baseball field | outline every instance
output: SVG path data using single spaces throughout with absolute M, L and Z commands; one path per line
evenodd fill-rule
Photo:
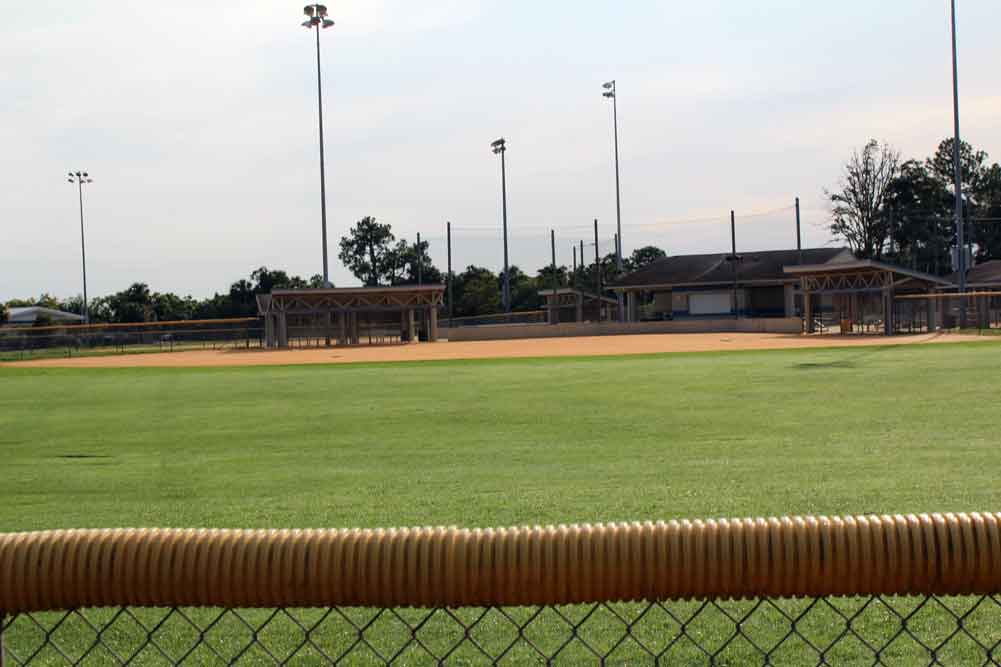
M 491 526 L 794 514 L 896 513 L 989 510 L 1001 507 L 997 422 L 1001 344 L 997 341 L 754 349 L 724 351 L 405 361 L 394 363 L 299 363 L 308 352 L 286 352 L 285 364 L 180 364 L 172 354 L 153 355 L 137 366 L 138 355 L 65 360 L 55 368 L 55 360 L 0 366 L 0 532 L 71 527 L 379 527 L 423 525 Z M 873 655 L 863 645 L 841 643 L 838 664 L 871 664 Z M 921 622 L 928 631 L 946 636 L 956 626 L 953 617 L 940 611 Z M 857 621 L 858 632 L 880 636 L 887 613 Z M 28 647 L 29 629 L 15 627 L 10 640 Z M 451 343 L 410 347 L 447 354 Z M 978 653 L 955 642 L 958 660 Z M 883 656 L 915 656 L 902 647 Z M 539 636 L 556 638 L 559 623 Z M 86 627 L 75 640 L 86 648 Z

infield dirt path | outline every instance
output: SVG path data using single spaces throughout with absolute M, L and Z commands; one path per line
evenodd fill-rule
M 865 345 L 900 345 L 991 340 L 991 337 L 945 334 L 888 337 L 877 336 L 795 335 L 736 333 L 701 333 L 697 334 L 651 334 L 499 341 L 449 342 L 402 345 L 276 350 L 206 350 L 50 359 L 11 363 L 6 365 L 25 367 L 115 368 L 136 367 L 207 367 L 281 365 L 473 359 L 623 355 L 655 353 L 838 347 Z

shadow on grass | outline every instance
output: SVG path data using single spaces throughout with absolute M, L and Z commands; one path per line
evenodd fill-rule
M 859 367 L 860 363 L 874 355 L 893 350 L 896 346 L 888 345 L 886 346 L 880 346 L 868 347 L 853 355 L 847 358 L 840 358 L 827 361 L 815 361 L 792 364 L 791 368 L 798 370 L 854 369 Z

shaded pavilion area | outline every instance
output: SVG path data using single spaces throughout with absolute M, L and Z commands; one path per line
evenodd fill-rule
M 265 320 L 265 347 L 288 348 L 291 341 L 306 341 L 307 346 L 314 341 L 318 344 L 358 345 L 365 341 L 371 344 L 402 343 L 424 340 L 434 342 L 438 340 L 438 309 L 443 304 L 445 285 L 437 284 L 416 286 L 298 289 L 277 289 L 266 295 L 257 295 L 259 315 Z
M 785 273 L 799 278 L 803 304 L 804 329 L 808 334 L 816 331 L 815 304 L 820 296 L 828 296 L 833 299 L 834 311 L 843 333 L 863 332 L 876 330 L 890 336 L 898 330 L 896 299 L 906 296 L 929 295 L 953 288 L 953 283 L 947 279 L 888 263 L 868 259 L 809 265 L 785 266 Z M 926 331 L 935 331 L 942 326 L 942 315 L 934 300 L 928 299 L 921 318 Z M 911 312 L 909 321 L 915 320 Z

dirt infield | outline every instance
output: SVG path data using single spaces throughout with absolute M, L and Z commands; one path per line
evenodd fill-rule
M 945 334 L 886 337 L 845 337 L 833 335 L 815 336 L 739 333 L 701 333 L 697 334 L 668 334 L 462 342 L 381 346 L 368 346 L 280 350 L 214 350 L 49 359 L 10 363 L 5 365 L 23 367 L 111 368 L 140 367 L 208 367 L 386 362 L 442 360 L 622 355 L 655 353 L 838 347 L 864 345 L 899 345 L 991 340 L 991 337 Z

